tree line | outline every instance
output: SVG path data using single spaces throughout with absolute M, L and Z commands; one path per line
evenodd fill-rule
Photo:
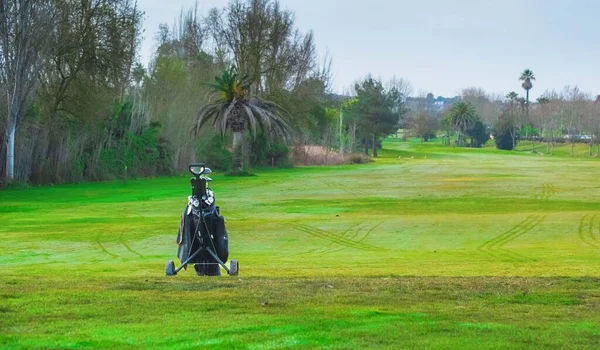
M 218 168 L 231 169 L 236 160 L 232 139 L 236 136 L 244 151 L 237 163 L 241 166 L 291 165 L 290 157 L 297 145 L 320 145 L 327 149 L 337 149 L 344 142 L 346 153 L 356 152 L 359 147 L 373 148 L 382 136 L 396 129 L 403 110 L 399 91 L 385 88 L 376 79 L 368 78 L 355 87 L 357 98 L 339 96 L 331 92 L 331 59 L 326 55 L 321 61 L 316 51 L 313 32 L 302 33 L 295 25 L 293 13 L 273 0 L 232 0 L 222 8 L 213 8 L 204 17 L 199 14 L 198 5 L 181 11 L 172 27 L 162 23 L 157 29 L 153 57 L 146 67 L 141 64 L 138 57 L 143 12 L 134 0 L 6 0 L 0 3 L 0 164 L 1 184 L 16 180 L 39 184 L 112 179 L 127 176 L 143 176 L 172 173 L 183 169 L 190 161 L 205 160 Z M 259 99 L 279 108 L 290 137 L 284 139 L 269 126 L 257 128 L 253 122 L 244 125 L 237 136 L 231 127 L 233 118 L 223 124 L 197 128 L 203 110 L 220 98 L 209 84 L 225 72 L 235 73 L 239 80 L 245 78 L 243 100 Z M 239 107 L 236 114 L 245 115 L 246 109 Z M 243 133 L 253 127 L 255 132 Z
M 411 84 L 404 79 L 392 78 L 386 81 L 368 76 L 356 82 L 348 93 L 339 95 L 332 92 L 332 59 L 327 55 L 319 56 L 315 46 L 315 34 L 310 31 L 302 33 L 295 25 L 293 12 L 282 8 L 277 0 L 232 0 L 222 8 L 213 8 L 204 15 L 199 14 L 198 5 L 182 10 L 172 26 L 162 24 L 156 29 L 155 48 L 150 62 L 145 66 L 138 61 L 143 11 L 134 0 L 0 0 L 0 182 L 21 181 L 37 184 L 105 180 L 131 176 L 150 176 L 181 171 L 192 161 L 206 161 L 215 169 L 241 171 L 249 167 L 291 166 L 296 153 L 308 144 L 341 155 L 365 154 L 376 157 L 382 140 L 402 127 L 427 141 L 442 130 L 449 136 L 452 130 L 458 136 L 457 145 L 476 147 L 483 145 L 492 133 L 499 147 L 514 148 L 519 139 L 527 138 L 547 142 L 550 153 L 553 144 L 565 139 L 571 142 L 588 142 L 591 146 L 599 144 L 598 103 L 576 88 L 567 88 L 559 93 L 550 91 L 530 107 L 529 92 L 535 79 L 532 71 L 524 71 L 521 77 L 526 98 L 511 93 L 506 96 L 492 96 L 477 88 L 467 88 L 457 98 L 434 100 L 433 95 L 413 96 Z M 366 158 L 351 156 L 346 159 L 362 161 Z
M 3 176 L 2 182 L 13 179 L 38 183 L 79 181 L 83 179 L 101 180 L 113 165 L 110 160 L 111 154 L 122 152 L 125 163 L 128 152 L 138 153 L 138 158 L 159 157 L 146 154 L 144 138 L 149 142 L 156 141 L 149 126 L 136 130 L 126 121 L 131 107 L 125 102 L 130 91 L 130 76 L 140 38 L 142 14 L 135 2 L 126 0 L 6 0 L 0 2 L 0 171 Z
M 526 96 L 522 97 L 515 91 L 508 92 L 505 96 L 488 94 L 481 88 L 467 88 L 462 90 L 461 95 L 451 100 L 455 103 L 438 110 L 432 109 L 433 95 L 419 98 L 423 103 L 418 105 L 409 112 L 404 126 L 412 136 L 419 137 L 425 142 L 434 137 L 442 130 L 446 137 L 453 131 L 457 136 L 456 145 L 462 146 L 479 147 L 486 143 L 491 135 L 498 149 L 513 150 L 521 139 L 531 141 L 532 152 L 541 152 L 539 147 L 543 142 L 546 153 L 551 154 L 556 143 L 570 143 L 572 156 L 575 144 L 584 143 L 588 145 L 588 156 L 600 155 L 600 97 L 583 92 L 578 87 L 566 86 L 560 91 L 548 90 L 533 102 L 529 100 L 529 92 L 535 80 L 534 72 L 527 68 L 518 76 Z

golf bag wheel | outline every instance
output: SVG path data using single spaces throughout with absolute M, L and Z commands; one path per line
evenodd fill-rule
M 175 268 L 175 266 L 174 261 L 168 261 L 166 264 L 166 274 L 167 276 L 171 276 L 176 275 Z
M 239 272 L 239 265 L 237 260 L 232 260 L 230 261 L 229 274 L 231 276 L 237 276 Z

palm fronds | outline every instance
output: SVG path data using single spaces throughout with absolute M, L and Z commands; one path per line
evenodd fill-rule
M 453 105 L 450 109 L 446 118 L 449 124 L 453 126 L 459 133 L 459 136 L 468 132 L 478 119 L 476 113 L 474 106 L 470 102 L 459 101 Z
M 290 115 L 284 108 L 273 102 L 256 97 L 250 97 L 248 93 L 250 85 L 248 75 L 240 78 L 234 67 L 224 71 L 221 76 L 215 77 L 215 83 L 204 85 L 212 88 L 214 93 L 219 93 L 220 97 L 215 102 L 207 104 L 199 110 L 197 120 L 194 127 L 195 134 L 210 120 L 215 128 L 224 134 L 229 130 L 235 132 L 244 131 L 247 127 L 254 137 L 259 129 L 273 134 L 287 141 L 291 138 L 291 128 L 284 118 Z
M 220 100 L 230 102 L 234 99 L 245 99 L 248 93 L 251 83 L 248 74 L 240 78 L 236 69 L 234 66 L 224 71 L 221 76 L 216 76 L 215 79 L 216 83 L 207 83 L 202 85 L 212 88 L 215 93 L 220 93 Z
M 522 85 L 523 89 L 527 90 L 527 91 L 531 89 L 533 87 L 532 82 L 532 81 L 536 79 L 533 73 L 530 69 L 525 69 L 521 74 L 519 80 L 523 81 Z

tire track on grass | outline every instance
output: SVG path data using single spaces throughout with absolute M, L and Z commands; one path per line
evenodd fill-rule
M 100 233 L 98 233 L 95 238 L 95 241 L 102 251 L 108 255 L 112 256 L 113 258 L 117 258 L 118 256 L 118 255 L 111 253 L 107 250 L 105 246 L 101 243 L 100 238 Z
M 312 249 L 304 253 L 305 255 L 306 253 L 313 254 L 322 253 L 326 252 L 330 250 L 334 247 L 335 243 L 330 241 L 327 245 L 326 247 L 321 247 Z M 351 225 L 345 230 L 341 233 L 340 237 L 344 237 L 352 230 L 356 227 L 360 225 L 362 223 L 358 222 L 360 223 L 355 223 Z M 360 227 L 359 230 L 361 229 Z
M 556 187 L 556 186 L 551 183 L 544 183 L 543 185 L 536 188 L 535 188 L 533 196 L 534 200 L 538 200 L 549 201 L 552 197 L 556 195 L 558 191 Z
M 485 254 L 501 258 L 508 258 L 514 261 L 522 260 L 527 261 L 531 259 L 517 253 L 509 251 L 503 248 L 507 244 L 529 232 L 539 225 L 546 217 L 546 215 L 532 214 L 508 230 L 478 246 L 477 250 Z
M 119 236 L 119 240 L 124 247 L 130 252 L 140 257 L 144 257 L 143 255 L 136 251 L 132 249 L 124 238 L 124 233 L 122 232 Z
M 347 238 L 352 241 L 356 241 L 355 239 L 359 233 L 366 229 L 367 228 L 373 224 L 369 222 L 364 223 L 360 224 L 354 225 L 343 233 L 342 237 Z M 345 249 L 345 247 L 334 247 L 334 246 L 330 244 L 328 249 L 325 251 L 330 252 L 337 252 L 341 250 Z M 352 229 L 357 227 L 355 226 L 360 226 L 356 229 L 354 230 Z M 349 234 L 347 237 L 345 235 Z
M 579 239 L 584 243 L 596 249 L 600 249 L 600 242 L 596 236 L 595 238 L 594 231 L 594 222 L 598 215 L 585 214 L 582 218 L 579 225 L 578 234 Z M 600 224 L 596 225 L 600 234 Z
M 544 221 L 547 215 L 542 215 L 537 217 L 534 221 L 521 232 L 512 235 L 501 241 L 496 247 L 497 251 L 500 251 L 506 254 L 515 256 L 520 257 L 523 259 L 531 261 L 532 259 L 517 253 L 508 250 L 504 248 L 505 245 L 513 241 L 527 233 L 531 231 L 536 227 L 542 222 Z
M 365 234 L 362 238 L 358 239 L 357 242 L 361 242 L 368 238 L 373 231 L 375 229 L 384 223 L 386 221 L 381 221 L 370 228 Z M 350 239 L 354 239 L 356 236 L 355 234 L 355 236 Z
M 355 242 L 360 243 L 369 237 L 373 231 L 374 230 L 385 222 L 386 221 L 382 221 L 373 225 L 372 223 L 368 223 L 357 230 L 356 230 L 352 236 L 348 237 L 351 240 Z M 342 247 L 341 247 L 331 251 L 329 252 L 338 252 L 346 248 Z M 356 239 L 362 231 L 363 233 L 364 231 L 364 235 L 358 239 Z M 363 230 L 370 226 L 371 226 L 366 232 L 365 231 Z
M 530 261 L 531 259 L 518 253 L 512 252 L 502 248 L 508 243 L 513 241 L 519 237 L 534 229 L 545 218 L 538 215 L 531 215 L 511 229 L 507 231 L 487 242 L 488 244 L 482 249 L 488 252 L 489 254 L 498 258 L 507 258 L 516 261 Z
M 510 235 L 506 236 L 496 244 L 496 249 L 501 249 L 508 243 L 513 241 L 523 235 L 529 232 L 536 227 L 545 219 L 547 215 L 536 215 L 532 221 L 519 232 L 514 233 Z
M 144 257 L 142 254 L 132 249 L 129 244 L 124 238 L 124 233 L 122 230 L 119 236 L 119 242 L 130 252 L 140 257 Z M 139 218 L 143 218 L 143 216 L 139 214 L 134 212 L 130 212 L 129 214 L 135 216 Z M 125 215 L 125 213 L 121 215 L 122 220 L 123 219 L 128 219 L 129 217 Z
M 327 187 L 332 189 L 336 189 L 351 195 L 356 196 L 364 196 L 366 192 L 352 188 L 347 187 L 333 181 L 319 178 L 317 180 L 323 184 Z
M 524 220 L 520 222 L 508 230 L 495 237 L 491 239 L 486 241 L 476 248 L 481 251 L 488 250 L 490 246 L 492 246 L 495 242 L 499 241 L 515 232 L 519 232 L 522 228 L 527 226 L 534 219 L 534 215 L 530 215 Z
M 385 250 L 385 248 L 381 248 L 360 242 L 356 242 L 336 234 L 310 226 L 302 224 L 296 224 L 292 223 L 291 226 L 292 227 L 299 231 L 307 233 L 315 237 L 319 238 L 350 248 L 354 248 L 359 250 L 368 251 L 376 251 Z
M 593 228 L 591 226 L 590 228 L 589 235 L 592 240 L 595 241 L 595 245 L 599 248 L 600 248 L 600 240 L 595 236 L 593 232 Z M 598 222 L 598 225 L 596 225 L 598 229 L 598 233 L 600 234 L 600 222 Z M 596 218 L 596 215 L 594 215 L 594 218 Z

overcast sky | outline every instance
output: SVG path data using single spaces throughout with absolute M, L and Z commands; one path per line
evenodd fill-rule
M 385 80 L 395 75 L 409 80 L 413 84 L 415 94 L 422 91 L 444 96 L 458 95 L 462 88 L 473 86 L 480 87 L 491 93 L 505 94 L 512 90 L 522 93 L 518 76 L 524 68 L 531 68 L 537 77 L 530 94 L 535 98 L 546 89 L 560 90 L 566 85 L 577 85 L 584 91 L 600 95 L 600 19 L 600 1 L 596 0 L 372 0 L 280 0 L 281 6 L 295 12 L 296 26 L 303 32 L 314 30 L 318 52 L 322 55 L 328 50 L 333 58 L 334 85 L 337 92 L 345 91 L 358 79 L 370 73 Z M 182 8 L 193 6 L 194 0 L 139 0 L 139 5 L 146 13 L 144 25 L 145 30 L 140 59 L 146 66 L 154 47 L 154 36 L 160 23 L 165 22 L 171 24 Z M 205 15 L 210 7 L 226 5 L 227 0 L 199 0 L 200 13 Z

